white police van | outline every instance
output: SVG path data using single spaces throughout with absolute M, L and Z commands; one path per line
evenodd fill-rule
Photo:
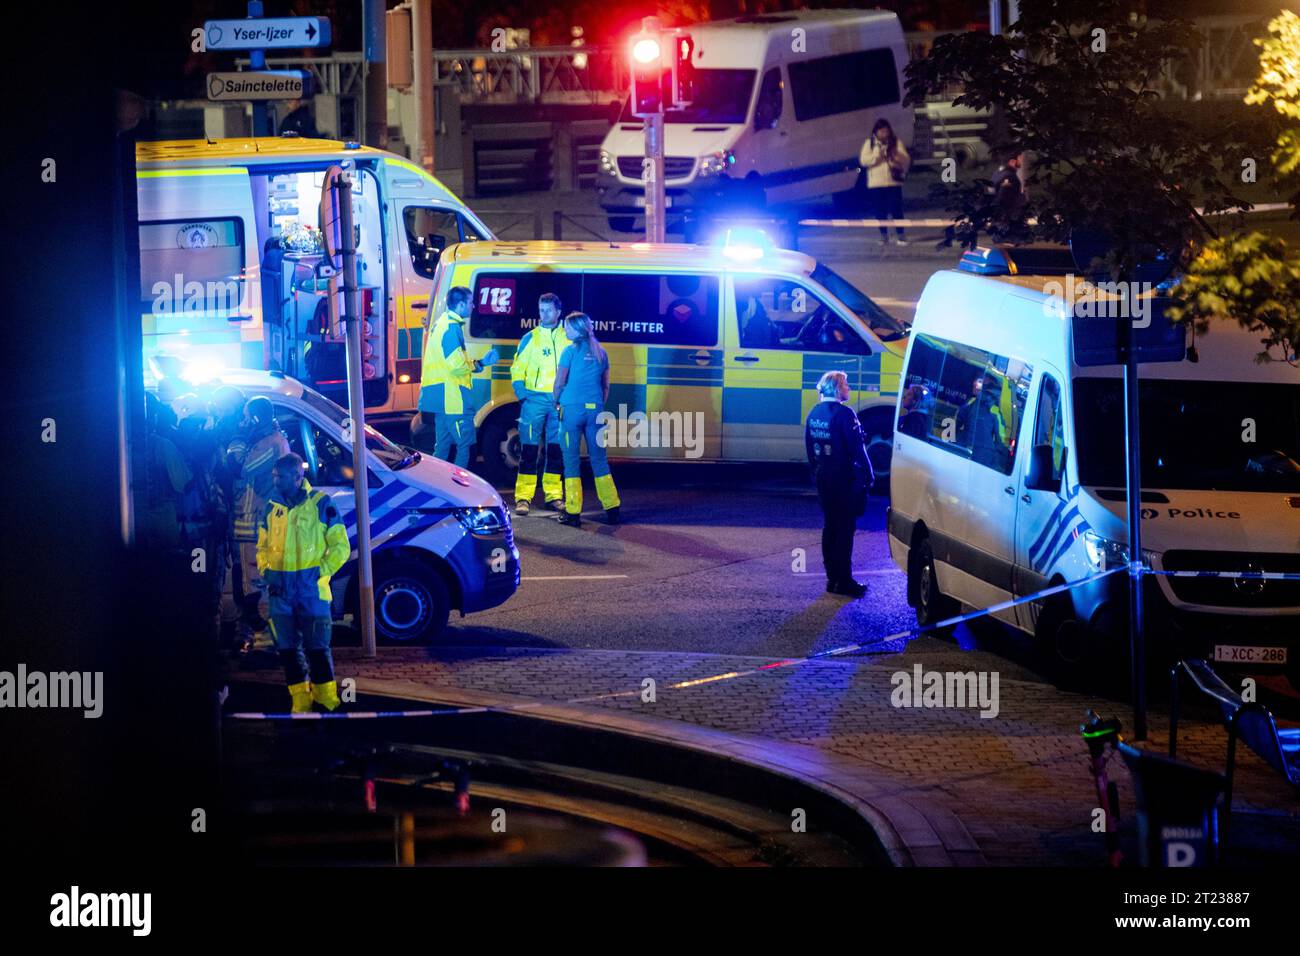
M 888 526 L 892 558 L 908 575 L 907 595 L 922 625 L 941 620 L 960 607 L 983 608 L 1127 563 L 1125 418 L 1121 366 L 1079 366 L 1060 275 L 1028 275 L 996 250 L 978 250 L 929 280 L 919 301 L 899 388 Z M 1256 364 L 1261 338 L 1227 321 L 1215 321 L 1183 362 L 1144 364 L 1140 372 L 1143 562 L 1157 571 L 1300 572 L 1300 366 L 1279 360 Z M 1229 576 L 1145 576 L 1146 610 L 1152 649 L 1263 669 L 1284 667 L 1295 683 L 1300 639 L 1300 581 Z M 1001 610 L 993 616 L 1039 638 L 1048 660 L 1063 668 L 1112 663 L 1126 633 L 1128 576 L 1120 571 L 1051 600 Z
M 443 632 L 453 607 L 463 615 L 501 605 L 515 593 L 520 581 L 519 560 L 508 513 L 495 489 L 479 477 L 451 464 L 396 445 L 368 426 L 366 436 L 376 631 L 379 639 L 390 643 L 429 642 Z M 328 493 L 344 522 L 353 549 L 349 561 L 332 579 L 334 616 L 358 612 L 356 521 L 352 446 L 343 433 L 349 417 L 345 409 L 295 380 L 274 373 L 231 369 L 220 376 L 219 384 L 237 387 L 247 399 L 260 395 L 269 399 L 292 451 L 304 459 L 308 483 Z
M 754 207 L 820 198 L 857 189 L 859 152 L 878 118 L 889 121 L 902 144 L 912 145 L 914 111 L 902 103 L 907 50 L 898 16 L 886 10 L 816 10 L 753 15 L 692 26 L 695 95 L 689 106 L 664 112 L 665 198 L 670 213 L 727 203 Z M 630 100 L 604 140 L 599 155 L 597 194 L 613 229 L 631 232 L 636 216 L 644 211 L 644 124 L 631 110 Z

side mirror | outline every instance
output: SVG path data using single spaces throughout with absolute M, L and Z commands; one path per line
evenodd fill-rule
M 1036 445 L 1031 449 L 1028 469 L 1025 479 L 1025 487 L 1029 490 L 1059 492 L 1062 484 L 1068 449 L 1061 449 L 1060 477 L 1054 477 L 1055 467 L 1053 447 L 1049 444 Z

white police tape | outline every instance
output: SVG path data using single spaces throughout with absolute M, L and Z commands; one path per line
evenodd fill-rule
M 1084 578 L 1049 587 L 1031 594 L 951 617 L 933 624 L 907 629 L 869 643 L 854 643 L 818 652 L 799 658 L 778 660 L 757 667 L 682 681 L 666 685 L 667 689 L 677 690 L 749 676 L 778 669 L 796 666 L 823 658 L 859 652 L 880 653 L 897 653 L 906 642 L 930 632 L 947 628 L 999 611 L 1046 598 L 1129 569 L 1126 565 L 1102 571 Z M 536 700 L 518 704 L 404 711 L 379 711 L 324 713 L 287 713 L 241 712 L 227 715 L 231 720 L 290 720 L 373 719 L 389 717 L 435 717 L 490 713 L 509 713 L 538 707 Z M 639 689 L 612 692 L 564 700 L 559 705 L 571 705 L 640 695 L 643 691 Z
M 800 657 L 775 661 L 756 667 L 681 681 L 666 685 L 667 689 L 684 689 L 796 666 L 821 659 L 855 653 L 898 653 L 907 642 L 918 637 L 1024 604 L 1042 600 L 1120 572 L 1133 572 L 1172 577 L 1231 578 L 1273 580 L 1300 580 L 1300 573 L 1252 571 L 1160 571 L 1141 565 L 1135 567 L 1125 564 L 983 608 L 959 614 L 931 624 L 907 629 L 867 643 L 851 643 Z M 361 711 L 330 713 L 286 713 L 240 712 L 227 715 L 231 720 L 291 720 L 370 719 L 416 717 L 435 717 L 490 713 L 507 713 L 536 708 L 539 702 L 528 701 L 518 704 L 402 711 Z M 568 705 L 639 696 L 642 690 L 636 689 L 574 698 L 559 702 Z
M 1221 578 L 1267 580 L 1289 580 L 1300 581 L 1300 573 L 1255 571 L 1193 571 L 1189 570 L 1179 571 L 1157 570 L 1149 568 L 1143 568 L 1142 574 L 1150 574 L 1158 576 L 1186 578 Z

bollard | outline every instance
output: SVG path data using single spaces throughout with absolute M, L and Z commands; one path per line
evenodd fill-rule
M 1137 797 L 1137 815 L 1141 865 L 1162 868 L 1204 867 L 1216 865 L 1219 860 L 1218 802 L 1226 787 L 1226 780 L 1223 774 L 1198 768 L 1156 753 L 1138 750 L 1121 742 L 1118 747 L 1133 778 Z

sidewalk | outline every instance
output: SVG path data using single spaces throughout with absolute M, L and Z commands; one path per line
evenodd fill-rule
M 337 649 L 337 676 L 357 678 L 360 691 L 475 705 L 522 706 L 534 716 L 577 720 L 675 739 L 684 744 L 740 752 L 855 797 L 886 843 L 900 842 L 897 862 L 1011 865 L 1100 865 L 1102 839 L 1088 827 L 1096 801 L 1078 726 L 1089 706 L 1130 723 L 1131 713 L 1122 705 L 1059 691 L 1009 662 L 999 670 L 999 713 L 982 719 L 976 709 L 898 709 L 891 705 L 892 675 L 920 663 L 927 670 L 969 671 L 980 664 L 955 647 L 931 641 L 914 643 L 903 654 L 823 660 L 672 690 L 670 684 L 771 665 L 771 659 L 679 653 L 498 648 L 382 648 L 376 661 L 365 661 L 353 647 Z M 1247 842 L 1252 830 L 1300 834 L 1300 802 L 1290 788 L 1251 752 L 1239 747 L 1232 830 Z M 1185 718 L 1180 730 L 1180 758 L 1204 767 L 1223 769 L 1225 735 L 1219 724 Z M 1117 759 L 1112 765 L 1126 822 L 1131 826 L 1135 800 L 1128 773 Z M 1149 749 L 1167 747 L 1167 714 L 1152 711 Z M 642 703 L 640 692 L 646 677 L 656 681 L 656 703 Z

